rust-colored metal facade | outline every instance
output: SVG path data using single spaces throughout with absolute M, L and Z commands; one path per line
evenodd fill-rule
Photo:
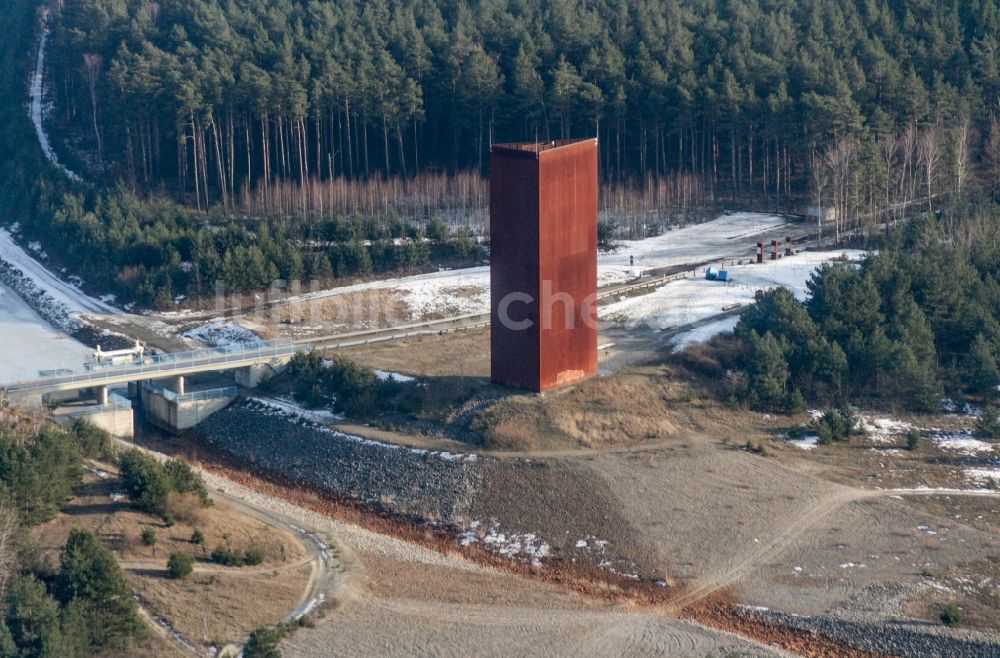
M 496 145 L 491 148 L 490 175 L 491 274 L 491 361 L 493 381 L 540 392 L 583 379 L 597 373 L 596 287 L 597 269 L 598 150 L 597 139 Z

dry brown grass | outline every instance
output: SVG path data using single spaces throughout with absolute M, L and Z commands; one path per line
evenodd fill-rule
M 56 519 L 35 529 L 33 534 L 40 553 L 41 565 L 57 570 L 60 551 L 72 528 L 93 530 L 122 563 L 129 584 L 151 612 L 164 619 L 187 640 L 215 644 L 226 641 L 242 642 L 256 626 L 277 623 L 297 605 L 309 581 L 311 565 L 294 566 L 307 556 L 305 547 L 290 535 L 247 516 L 221 502 L 205 508 L 188 496 L 173 497 L 170 505 L 177 515 L 177 524 L 167 528 L 160 519 L 133 509 L 126 500 L 113 501 L 122 488 L 116 473 L 109 465 L 99 464 L 108 477 L 87 473 L 77 495 Z M 267 559 L 261 567 L 228 569 L 207 562 L 213 547 L 225 544 L 243 550 L 253 545 L 263 550 Z M 166 578 L 166 561 L 173 551 L 191 554 L 199 561 L 195 574 L 180 582 Z M 175 644 L 154 629 L 144 655 L 167 656 L 180 655 Z M 142 540 L 142 531 L 152 527 L 156 533 L 156 545 L 148 547 Z M 197 527 L 206 536 L 203 547 L 191 543 L 192 534 Z M 212 573 L 198 573 L 198 568 L 211 569 Z
M 1000 629 L 1000 585 L 996 585 L 1000 577 L 1000 556 L 992 556 L 966 565 L 955 566 L 944 573 L 934 573 L 931 578 L 936 582 L 944 585 L 949 591 L 933 589 L 912 601 L 907 612 L 917 618 L 940 624 L 940 611 L 948 604 L 956 604 L 962 611 L 962 620 L 959 626 L 994 632 Z
M 749 438 L 760 439 L 768 425 L 759 415 L 728 407 L 714 400 L 704 398 L 696 386 L 678 378 L 669 366 L 642 366 L 610 376 L 594 378 L 567 389 L 540 396 L 530 395 L 514 396 L 502 400 L 482 414 L 478 422 L 485 433 L 488 447 L 503 450 L 546 450 L 568 448 L 602 448 L 639 445 L 666 439 L 681 439 L 695 435 L 708 435 L 725 441 L 744 442 Z
M 422 601 L 439 604 L 534 607 L 567 610 L 607 610 L 611 604 L 605 600 L 583 596 L 566 588 L 529 578 L 514 581 L 510 574 L 503 571 L 469 565 L 459 573 L 451 566 L 436 565 L 413 562 L 370 551 L 364 551 L 357 554 L 369 575 L 366 585 L 367 593 L 377 598 Z
M 227 643 L 242 643 L 251 632 L 260 626 L 277 623 L 295 607 L 307 585 L 311 567 L 306 565 L 294 570 L 276 573 L 260 573 L 194 574 L 183 580 L 174 580 L 161 576 L 132 572 L 126 574 L 130 585 L 146 607 L 155 614 L 168 620 L 172 627 L 188 640 L 218 646 Z
M 187 525 L 198 527 L 204 524 L 205 508 L 201 500 L 197 494 L 189 493 L 172 492 L 168 494 L 167 505 L 167 512 L 176 520 Z
M 490 379 L 490 334 L 488 329 L 472 331 L 463 331 L 441 336 L 430 336 L 388 343 L 352 348 L 346 352 L 350 358 L 368 367 L 428 377 L 467 377 Z
M 398 291 L 391 289 L 373 289 L 341 294 L 334 296 L 292 304 L 285 304 L 274 307 L 269 318 L 278 333 L 301 324 L 310 327 L 320 327 L 328 331 L 346 331 L 360 329 L 387 327 L 410 319 L 409 310 Z

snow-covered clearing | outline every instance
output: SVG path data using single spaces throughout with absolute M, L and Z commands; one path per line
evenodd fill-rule
M 649 270 L 753 254 L 756 237 L 767 232 L 769 238 L 781 237 L 777 230 L 786 225 L 785 219 L 769 214 L 735 213 L 707 222 L 670 231 L 660 236 L 636 241 L 625 241 L 615 252 L 603 252 L 598 255 L 598 286 L 626 282 L 632 269 Z M 379 290 L 395 290 L 410 309 L 412 320 L 434 315 L 449 316 L 489 312 L 490 269 L 488 265 L 365 283 L 291 297 L 290 302 L 300 302 Z M 629 265 L 630 255 L 636 259 L 634 268 Z
M 41 147 L 47 159 L 66 174 L 71 180 L 80 180 L 79 176 L 61 163 L 55 154 L 48 136 L 44 128 L 44 121 L 48 114 L 48 108 L 44 102 L 44 77 L 46 50 L 49 36 L 48 20 L 50 13 L 48 9 L 43 12 L 41 26 L 42 30 L 38 48 L 35 67 L 30 86 L 30 116 Z
M 614 253 L 601 253 L 598 262 L 598 285 L 602 286 L 627 281 L 630 269 L 629 258 L 634 257 L 635 263 L 634 267 L 642 271 L 749 255 L 755 252 L 755 242 L 766 232 L 768 239 L 784 239 L 777 231 L 788 224 L 786 220 L 776 215 L 752 213 L 736 213 L 722 216 L 714 220 L 669 231 L 657 237 L 619 243 L 619 247 Z
M 430 274 L 427 278 L 407 281 L 399 288 L 405 302 L 409 308 L 413 318 L 421 318 L 433 315 L 456 316 L 488 312 L 490 303 L 489 274 L 488 266 L 442 273 L 443 277 Z
M 37 377 L 39 370 L 60 369 L 79 369 L 93 350 L 55 330 L 23 301 L 15 292 L 0 284 L 0 382 L 10 382 Z
M 808 292 L 806 284 L 814 271 L 823 264 L 842 257 L 854 260 L 862 259 L 865 252 L 854 250 L 838 251 L 806 252 L 761 264 L 731 266 L 727 268 L 732 278 L 729 282 L 710 281 L 700 277 L 674 281 L 646 295 L 631 298 L 603 307 L 600 313 L 602 319 L 618 322 L 629 328 L 646 327 L 661 330 L 686 325 L 721 313 L 732 308 L 753 303 L 755 291 L 783 286 L 789 289 L 797 299 L 804 300 Z M 732 320 L 706 325 L 681 336 L 679 341 L 688 344 L 697 340 L 705 340 L 720 332 L 735 326 Z

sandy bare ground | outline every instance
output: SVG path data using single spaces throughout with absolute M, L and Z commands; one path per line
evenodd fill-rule
M 285 657 L 325 657 L 333 655 L 381 656 L 390 655 L 481 656 L 509 655 L 604 655 L 721 656 L 735 650 L 742 656 L 770 656 L 783 654 L 728 634 L 669 617 L 664 611 L 641 611 L 601 602 L 543 583 L 482 566 L 323 516 L 277 498 L 257 493 L 215 475 L 206 474 L 210 487 L 261 511 L 289 519 L 328 541 L 341 567 L 330 589 L 330 603 L 313 626 L 298 630 L 282 647 Z
M 868 587 L 888 582 L 919 584 L 926 569 L 942 570 L 1000 552 L 998 534 L 977 529 L 959 520 L 939 517 L 907 504 L 904 491 L 891 492 L 842 486 L 791 470 L 774 460 L 712 445 L 694 446 L 686 454 L 649 452 L 629 458 L 615 453 L 599 455 L 589 463 L 595 477 L 614 483 L 618 509 L 633 527 L 639 528 L 645 545 L 654 547 L 658 568 L 691 586 L 673 605 L 681 608 L 725 587 L 749 604 L 770 607 L 800 614 L 823 614 L 846 607 Z
M 347 604 L 317 628 L 301 632 L 283 646 L 284 654 L 290 658 L 319 658 L 334 655 L 381 656 L 453 656 L 457 657 L 507 655 L 536 656 L 723 656 L 735 651 L 741 656 L 778 654 L 708 629 L 661 615 L 628 612 L 554 609 L 547 606 L 513 606 L 440 604 L 424 600 L 369 599 Z

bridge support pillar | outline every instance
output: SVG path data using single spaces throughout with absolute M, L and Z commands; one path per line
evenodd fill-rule
M 267 363 L 235 369 L 235 378 L 237 385 L 246 388 L 256 388 L 265 376 L 270 377 L 283 371 L 287 363 L 287 359 L 281 359 Z
M 176 380 L 175 392 L 179 395 L 186 395 L 186 384 L 184 376 L 178 376 Z
M 97 390 L 97 400 L 99 405 L 105 406 L 109 404 L 109 390 L 107 386 L 100 386 Z

